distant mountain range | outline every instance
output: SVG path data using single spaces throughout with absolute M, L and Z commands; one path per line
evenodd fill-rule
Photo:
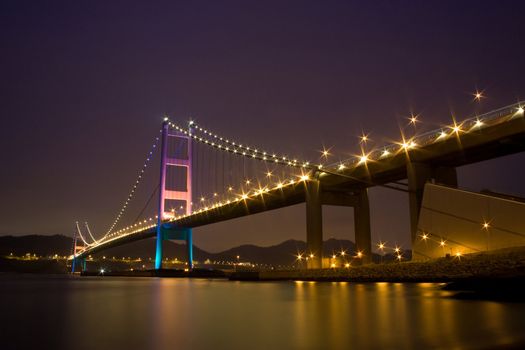
M 284 265 L 291 265 L 296 259 L 296 255 L 300 253 L 306 253 L 306 242 L 297 240 L 287 240 L 279 244 L 265 247 L 253 245 L 242 245 L 217 253 L 211 253 L 194 246 L 194 259 L 201 262 L 206 260 L 215 261 L 237 261 L 237 255 L 240 262 L 248 262 L 261 264 Z M 72 247 L 72 238 L 61 235 L 44 236 L 40 235 L 28 235 L 24 236 L 0 236 L 0 256 L 12 254 L 19 256 L 29 253 L 39 256 L 70 255 Z M 119 257 L 126 257 L 148 259 L 154 257 L 155 239 L 146 239 L 109 249 L 94 256 Z M 344 251 L 348 254 L 353 254 L 355 250 L 355 243 L 349 240 L 329 239 L 323 245 L 324 257 Z M 167 241 L 164 244 L 164 255 L 170 259 L 177 258 L 181 260 L 186 259 L 186 248 L 185 244 Z M 378 261 L 381 257 L 375 253 L 373 258 Z

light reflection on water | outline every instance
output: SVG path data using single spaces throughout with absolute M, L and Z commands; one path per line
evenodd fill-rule
M 83 277 L 1 276 L 0 281 L 0 308 L 2 312 L 1 349 L 19 349 L 31 346 L 39 348 L 110 349 L 335 349 L 448 348 L 491 348 L 504 344 L 524 344 L 523 319 L 525 304 L 457 300 L 450 297 L 450 292 L 440 291 L 439 284 L 427 283 L 416 284 L 384 283 L 357 284 L 344 282 L 332 283 L 298 282 L 262 283 L 177 279 Z

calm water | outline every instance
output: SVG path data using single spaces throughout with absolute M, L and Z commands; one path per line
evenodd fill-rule
M 507 344 L 525 345 L 525 304 L 454 300 L 447 292 L 439 291 L 439 284 L 400 284 L 374 283 L 370 284 L 289 282 L 269 283 L 232 282 L 217 280 L 85 277 L 0 276 L 1 349 L 19 349 L 31 347 L 42 349 L 296 349 L 355 349 L 492 348 Z

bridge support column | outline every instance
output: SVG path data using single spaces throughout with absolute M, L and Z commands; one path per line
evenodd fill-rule
M 457 178 L 457 173 L 455 167 L 433 167 L 427 164 L 414 162 L 407 163 L 407 172 L 409 195 L 410 224 L 411 230 L 411 239 L 413 246 L 417 238 L 419 216 L 422 204 L 424 187 L 426 182 L 430 181 L 449 186 L 456 187 L 458 183 Z
M 156 246 L 155 268 L 156 269 L 162 269 L 163 251 L 163 234 L 160 223 L 157 227 Z
M 317 180 L 311 180 L 306 182 L 306 219 L 307 241 L 307 254 L 309 258 L 308 263 L 308 268 L 316 269 L 317 268 L 322 268 L 322 247 L 323 243 L 322 220 L 322 207 L 320 182 Z
M 189 269 L 193 269 L 193 247 L 192 234 L 192 230 L 190 227 L 186 232 L 186 238 L 188 266 Z
M 74 257 L 72 260 L 72 268 L 71 272 L 73 273 L 78 271 L 79 270 L 81 272 L 86 270 L 86 259 L 84 258 L 78 258 Z
M 417 230 L 419 215 L 423 197 L 424 184 L 432 178 L 432 169 L 428 164 L 411 162 L 407 164 L 407 172 L 409 195 L 410 226 L 411 230 L 411 240 L 413 245 L 417 236 Z
M 370 212 L 368 194 L 368 189 L 365 188 L 355 195 L 356 196 L 357 202 L 354 208 L 354 221 L 355 235 L 356 251 L 362 253 L 362 263 L 372 263 L 371 235 Z

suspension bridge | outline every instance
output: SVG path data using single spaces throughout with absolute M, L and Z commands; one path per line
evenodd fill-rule
M 407 193 L 409 202 L 411 237 L 413 244 L 416 239 L 424 187 L 427 182 L 457 187 L 457 167 L 525 151 L 525 132 L 524 103 L 520 102 L 490 112 L 461 120 L 454 119 L 451 124 L 427 132 L 402 135 L 400 141 L 366 150 L 367 135 L 362 136 L 361 153 L 336 163 L 307 161 L 239 143 L 204 128 L 193 121 L 181 126 L 166 117 L 129 194 L 108 230 L 97 239 L 87 224 L 82 229 L 77 222 L 72 258 L 72 269 L 85 268 L 86 258 L 93 254 L 138 240 L 156 237 L 155 269 L 162 269 L 164 240 L 186 240 L 188 268 L 193 268 L 193 228 L 302 203 L 306 204 L 306 237 L 309 268 L 322 268 L 322 205 L 348 206 L 353 208 L 356 251 L 365 263 L 371 261 L 372 251 L 368 189 L 377 186 Z M 156 154 L 159 154 L 160 171 L 154 187 L 139 215 L 127 226 L 121 223 Z M 156 215 L 144 216 L 147 207 L 152 207 Z M 414 116 L 411 121 L 414 125 L 417 121 Z

